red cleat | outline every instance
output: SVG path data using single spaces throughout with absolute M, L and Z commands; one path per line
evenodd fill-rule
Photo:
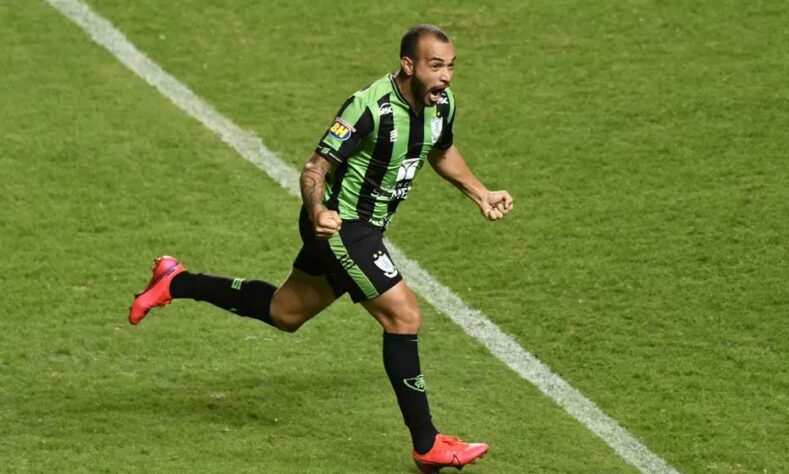
M 472 463 L 477 459 L 483 456 L 489 449 L 488 445 L 484 443 L 466 443 L 455 437 L 437 434 L 434 445 L 431 450 L 424 454 L 420 454 L 414 451 L 413 456 L 418 468 L 424 473 L 437 473 L 442 467 L 455 467 L 460 470 L 464 466 Z
M 129 322 L 134 325 L 138 324 L 144 318 L 152 308 L 169 304 L 172 298 L 169 289 L 171 280 L 178 274 L 184 271 L 184 267 L 174 258 L 169 256 L 163 256 L 155 260 L 152 269 L 153 276 L 143 291 L 135 295 L 135 299 L 130 309 Z

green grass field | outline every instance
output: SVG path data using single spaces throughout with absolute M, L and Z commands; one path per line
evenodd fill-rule
M 236 123 L 254 132 L 287 163 L 300 167 L 347 94 L 396 67 L 399 36 L 409 25 L 426 20 L 443 26 L 454 39 L 458 50 L 456 143 L 483 182 L 512 192 L 517 210 L 502 222 L 486 223 L 469 201 L 426 169 L 388 234 L 406 253 L 532 352 L 679 471 L 699 473 L 777 473 L 789 470 L 789 269 L 787 265 L 789 226 L 789 5 L 780 1 L 672 1 L 392 2 L 380 6 L 356 0 L 345 2 L 90 0 L 90 6 L 113 22 L 142 51 Z M 0 4 L 0 285 L 0 472 L 253 472 L 388 473 L 413 472 L 407 435 L 381 363 L 379 326 L 345 298 L 292 336 L 194 302 L 177 302 L 133 328 L 125 321 L 131 298 L 148 281 L 150 260 L 162 254 L 175 255 L 193 270 L 282 281 L 300 245 L 296 223 L 300 202 L 133 74 L 56 10 L 39 0 L 4 0 Z M 463 473 L 637 473 L 608 446 L 426 304 L 421 350 L 435 420 L 441 430 L 492 444 L 491 453 Z

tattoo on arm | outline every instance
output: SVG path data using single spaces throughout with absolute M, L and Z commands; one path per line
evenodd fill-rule
M 322 206 L 323 194 L 326 173 L 331 169 L 331 164 L 326 160 L 314 154 L 303 168 L 300 178 L 300 186 L 303 203 L 311 216 L 315 209 Z
M 320 189 L 319 184 L 323 184 L 324 178 L 313 170 L 304 170 L 301 176 L 300 183 L 302 198 L 304 203 L 308 208 L 316 204 L 320 203 Z

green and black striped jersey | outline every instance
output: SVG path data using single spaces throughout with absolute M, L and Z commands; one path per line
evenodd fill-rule
M 422 166 L 432 148 L 448 149 L 453 143 L 452 129 L 455 113 L 455 101 L 452 93 L 447 87 L 436 106 L 425 107 L 420 115 L 415 115 L 396 84 L 393 74 L 389 74 L 349 97 L 340 109 L 334 121 L 316 148 L 316 153 L 335 163 L 334 171 L 327 176 L 324 195 L 324 204 L 327 208 L 338 211 L 342 220 L 363 220 L 383 230 L 387 227 L 400 202 L 407 197 L 416 173 Z

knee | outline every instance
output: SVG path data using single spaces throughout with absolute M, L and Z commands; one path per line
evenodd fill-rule
M 278 329 L 279 329 L 285 332 L 292 333 L 296 332 L 303 324 L 302 322 L 285 322 L 277 325 Z
M 277 298 L 276 293 L 270 305 L 270 317 L 271 321 L 276 328 L 285 332 L 292 333 L 296 331 L 303 325 L 307 318 L 300 314 L 287 304 L 287 302 L 281 298 Z
M 271 319 L 277 329 L 286 332 L 291 333 L 295 332 L 303 325 L 307 318 L 302 317 L 301 315 L 277 313 L 271 312 Z
M 406 306 L 398 309 L 397 313 L 391 318 L 391 328 L 387 328 L 387 331 L 391 333 L 404 334 L 417 334 L 421 327 L 422 319 L 422 315 L 419 307 L 415 305 L 416 306 Z

